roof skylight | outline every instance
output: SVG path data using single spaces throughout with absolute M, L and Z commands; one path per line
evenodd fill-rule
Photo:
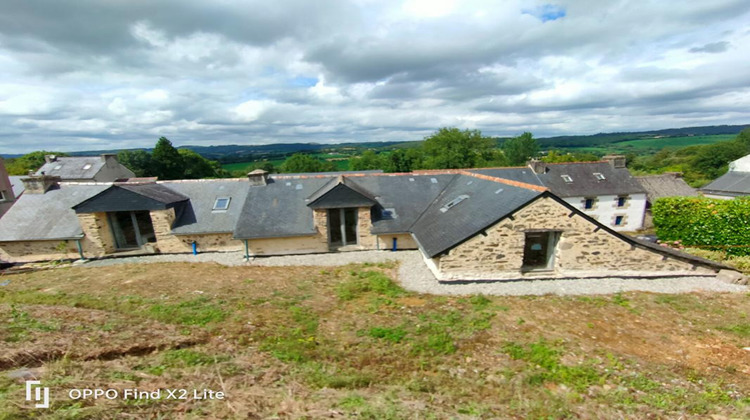
M 568 183 L 572 183 L 573 181 L 573 179 L 568 175 L 563 174 L 561 176 L 564 181 L 564 182 Z
M 88 163 L 83 166 L 83 170 L 87 170 L 91 168 L 92 166 L 92 164 Z
M 601 173 L 593 173 L 597 180 L 604 180 L 606 179 L 604 175 Z
M 218 197 L 215 202 L 212 210 L 217 211 L 222 211 L 227 210 L 230 204 L 231 198 L 232 197 Z
M 444 213 L 448 211 L 450 209 L 454 207 L 464 200 L 469 198 L 469 196 L 467 195 L 459 195 L 459 196 L 449 202 L 443 206 L 440 210 L 440 211 Z

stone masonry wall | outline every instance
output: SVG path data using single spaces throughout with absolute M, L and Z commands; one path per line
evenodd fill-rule
M 710 274 L 713 270 L 664 256 L 654 251 L 632 246 L 628 243 L 601 229 L 595 232 L 596 225 L 576 214 L 569 218 L 571 211 L 553 199 L 544 197 L 539 199 L 513 215 L 514 220 L 506 219 L 486 230 L 487 236 L 480 234 L 450 251 L 448 255 L 435 258 L 441 280 L 462 279 L 500 279 L 538 277 L 588 277 L 614 275 L 693 274 L 703 273 Z M 539 273 L 535 272 L 521 273 L 526 230 L 550 230 L 562 232 L 555 253 L 554 272 Z
M 106 213 L 102 212 L 100 213 L 94 213 L 78 214 L 77 216 L 82 229 L 85 236 L 91 244 L 90 249 L 85 249 L 87 257 L 99 257 L 114 252 L 116 247 L 115 240 L 113 236 L 108 217 Z
M 186 252 L 185 245 L 180 238 L 171 233 L 171 229 L 176 217 L 174 208 L 163 210 L 153 210 L 149 212 L 151 218 L 156 240 L 156 247 L 160 253 L 173 253 Z
M 77 245 L 75 240 L 45 240 L 41 241 L 0 242 L 0 260 L 14 263 L 57 260 L 62 259 L 79 259 L 80 256 Z M 81 244 L 85 257 L 88 258 L 102 256 L 101 249 L 87 238 L 81 238 Z
M 329 252 L 327 242 L 321 242 L 319 236 L 305 236 L 303 237 L 271 238 L 261 239 L 252 239 L 248 241 L 248 249 L 251 256 L 262 255 L 262 256 L 273 255 L 284 255 Z
M 377 248 L 377 237 L 371 233 L 372 228 L 371 211 L 370 207 L 358 207 L 357 228 L 358 244 L 361 249 L 373 250 Z

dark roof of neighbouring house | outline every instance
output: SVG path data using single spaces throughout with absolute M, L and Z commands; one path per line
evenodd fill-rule
M 511 214 L 524 205 L 538 197 L 544 192 L 539 189 L 532 189 L 465 175 L 456 175 L 447 186 L 423 212 L 410 229 L 422 250 L 430 257 L 434 257 L 458 245 Z M 452 207 L 449 203 L 455 203 Z
M 643 193 L 647 192 L 630 173 L 626 168 L 615 168 L 608 162 L 603 161 L 599 162 L 547 163 L 543 173 L 534 173 L 529 167 L 521 168 L 498 168 L 476 169 L 470 170 L 473 172 L 501 178 L 509 179 L 535 185 L 541 185 L 547 188 L 556 195 L 562 197 L 613 195 Z M 603 175 L 605 179 L 599 179 L 593 174 L 598 173 Z M 570 177 L 572 182 L 565 182 L 563 175 Z
M 313 222 L 313 210 L 307 206 L 309 196 L 331 181 L 333 177 L 317 175 L 309 177 L 278 177 L 270 176 L 265 186 L 248 187 L 248 191 L 234 230 L 234 237 L 242 239 L 301 236 L 315 235 L 316 231 Z
M 54 176 L 58 176 L 63 180 L 69 179 L 73 180 L 94 179 L 95 175 L 99 172 L 106 163 L 101 156 L 83 156 L 81 157 L 56 157 L 54 161 L 45 163 L 36 173 L 37 176 L 43 174 Z
M 700 189 L 703 193 L 730 196 L 735 196 L 750 195 L 750 172 L 730 171 Z
M 162 210 L 174 207 L 178 203 L 184 202 L 191 199 L 161 184 L 153 183 L 146 184 L 116 184 L 94 196 L 74 206 L 75 213 L 85 213 L 131 211 Z
M 16 198 L 20 196 L 25 190 L 25 186 L 21 180 L 25 176 L 9 176 L 9 177 L 14 195 Z
M 23 194 L 0 220 L 0 241 L 57 240 L 79 238 L 83 235 L 79 221 L 72 207 L 81 202 L 109 188 L 111 184 L 101 184 L 83 185 L 62 183 L 59 187 L 55 187 L 43 194 Z
M 657 175 L 635 176 L 636 179 L 647 192 L 648 201 L 652 202 L 660 198 L 678 196 L 698 196 L 697 190 L 686 183 L 680 174 L 676 173 L 665 173 Z
M 179 235 L 217 233 L 232 233 L 242 210 L 249 188 L 247 179 L 234 179 L 222 180 L 171 181 L 160 182 L 161 185 L 190 198 L 179 214 L 177 219 L 173 225 L 172 233 Z M 226 210 L 213 210 L 217 198 L 230 198 L 229 205 Z

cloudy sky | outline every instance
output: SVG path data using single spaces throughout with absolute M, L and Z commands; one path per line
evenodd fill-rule
M 152 146 L 160 135 L 180 145 L 416 140 L 443 126 L 478 129 L 488 135 L 515 135 L 525 131 L 544 136 L 750 122 L 750 2 L 746 0 L 713 0 L 709 1 L 573 0 L 548 3 L 522 0 L 485 1 L 463 0 L 245 1 L 223 0 L 1 0 L 0 5 L 0 153 L 20 153 L 41 149 L 66 151 Z

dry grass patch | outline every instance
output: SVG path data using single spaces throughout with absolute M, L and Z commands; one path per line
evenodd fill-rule
M 2 329 L 8 349 L 32 349 L 35 344 L 62 340 L 70 346 L 69 357 L 43 364 L 43 380 L 58 390 L 81 385 L 147 389 L 183 387 L 227 391 L 227 401 L 71 401 L 57 394 L 52 412 L 57 417 L 113 418 L 122 412 L 138 417 L 193 418 L 199 417 L 362 418 L 563 418 L 702 417 L 710 414 L 748 418 L 750 353 L 741 349 L 748 344 L 749 297 L 735 294 L 664 295 L 633 293 L 591 297 L 444 297 L 409 293 L 392 281 L 395 268 L 392 264 L 365 264 L 334 268 L 306 267 L 227 267 L 211 264 L 168 263 L 97 268 L 75 267 L 11 276 L 11 283 L 0 289 L 0 311 L 24 328 Z M 0 418 L 23 414 L 21 382 L 3 378 L 0 385 Z M 86 339 L 105 349 L 145 343 L 158 344 L 142 354 L 122 353 L 111 359 L 86 354 Z M 179 344 L 179 338 L 204 337 L 204 342 L 188 347 Z

